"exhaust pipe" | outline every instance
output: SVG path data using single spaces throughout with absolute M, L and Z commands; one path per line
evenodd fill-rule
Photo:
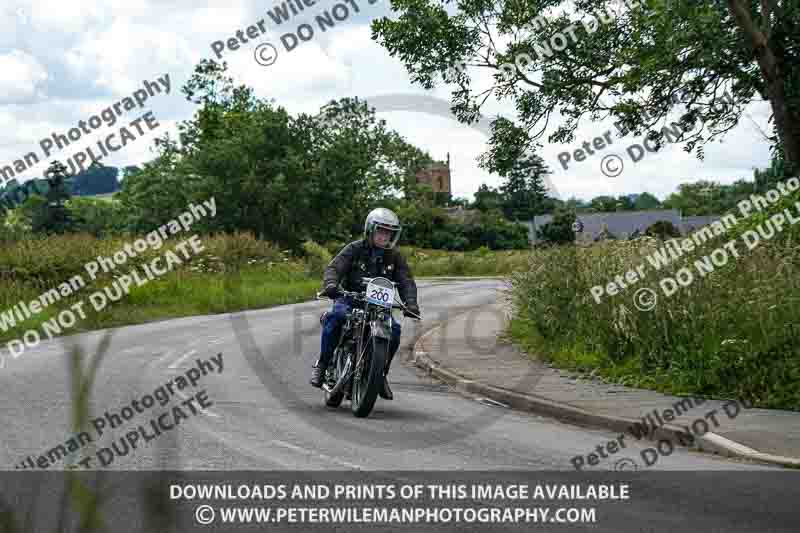
M 349 371 L 351 361 L 348 359 L 343 372 L 343 377 L 341 377 L 333 388 L 328 388 L 327 384 L 323 384 L 323 389 L 330 394 L 334 395 L 340 392 L 344 386 L 344 384 L 352 377 L 352 373 L 353 372 Z

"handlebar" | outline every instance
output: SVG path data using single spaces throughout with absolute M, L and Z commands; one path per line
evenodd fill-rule
M 340 295 L 343 296 L 350 297 L 358 301 L 366 301 L 366 298 L 364 296 L 365 292 L 359 292 L 347 291 L 340 288 L 339 291 Z M 406 307 L 402 305 L 394 304 L 393 302 L 392 309 L 396 309 L 404 311 L 404 315 L 417 320 L 422 320 L 421 316 L 419 316 L 409 312 L 406 313 Z M 316 295 L 317 299 L 326 299 L 333 300 L 331 298 L 321 292 L 317 292 Z

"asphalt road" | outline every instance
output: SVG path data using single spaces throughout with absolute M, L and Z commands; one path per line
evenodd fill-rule
M 91 400 L 93 418 L 120 409 L 197 366 L 196 359 L 208 360 L 222 353 L 223 371 L 212 371 L 178 394 L 188 398 L 203 390 L 211 406 L 181 420 L 177 427 L 123 455 L 115 456 L 105 468 L 131 470 L 172 469 L 191 470 L 316 470 L 320 471 L 433 470 L 447 471 L 488 470 L 550 471 L 549 477 L 574 472 L 569 459 L 617 436 L 611 432 L 568 425 L 550 419 L 482 403 L 428 379 L 407 363 L 415 338 L 449 315 L 496 301 L 501 295 L 502 281 L 418 281 L 423 324 L 405 318 L 401 348 L 390 372 L 395 401 L 378 400 L 369 419 L 353 418 L 347 401 L 337 411 L 324 407 L 322 392 L 307 385 L 311 366 L 319 350 L 319 316 L 330 304 L 324 300 L 248 312 L 171 320 L 115 329 L 108 354 L 100 367 Z M 12 470 L 30 455 L 34 459 L 70 438 L 70 395 L 64 344 L 77 341 L 94 353 L 102 331 L 45 343 L 8 362 L 0 374 L 4 402 L 0 414 L 4 430 L 2 465 Z M 787 488 L 787 478 L 775 469 L 678 449 L 639 476 L 666 470 L 683 472 L 687 480 L 697 471 L 747 471 L 724 488 L 724 506 L 720 494 L 694 487 L 696 495 L 688 498 L 686 490 L 652 487 L 646 499 L 631 503 L 620 517 L 606 522 L 599 530 L 634 531 L 633 525 L 662 518 L 667 504 L 678 505 L 697 520 L 719 520 L 725 531 L 744 531 L 738 512 L 777 516 L 771 524 L 782 524 L 786 517 L 754 501 L 754 494 L 773 505 L 785 498 L 797 498 L 797 483 Z M 155 408 L 136 415 L 117 429 L 129 432 L 172 406 Z M 98 448 L 111 446 L 108 432 L 93 442 Z M 75 454 L 76 460 L 91 455 L 88 445 Z M 51 469 L 63 468 L 67 462 L 60 460 Z M 630 444 L 638 450 L 652 444 Z M 765 525 L 759 531 L 782 530 Z M 597 469 L 612 468 L 608 461 Z

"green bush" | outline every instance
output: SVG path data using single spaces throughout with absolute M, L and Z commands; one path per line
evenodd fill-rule
M 248 264 L 259 263 L 280 262 L 284 257 L 280 249 L 274 243 L 258 239 L 250 231 L 245 232 L 235 232 L 231 234 L 221 233 L 203 237 L 204 243 L 204 256 L 218 260 L 221 265 L 231 270 L 240 268 Z
M 66 201 L 65 205 L 75 221 L 75 230 L 86 232 L 98 237 L 115 234 L 122 234 L 125 228 L 125 220 L 124 209 L 119 202 L 83 197 L 73 197 Z
M 557 210 L 554 214 L 552 221 L 537 229 L 537 241 L 543 244 L 547 245 L 571 243 L 575 242 L 575 233 L 572 226 L 576 220 L 576 216 L 574 212 L 565 210 Z
M 329 264 L 332 259 L 332 254 L 326 248 L 311 240 L 307 240 L 302 244 L 305 255 L 305 261 L 307 265 L 307 272 L 310 277 L 315 278 L 322 277 L 325 267 Z
M 648 227 L 645 231 L 645 235 L 665 240 L 669 238 L 676 238 L 681 236 L 680 232 L 671 222 L 664 220 L 659 220 Z
M 442 209 L 435 207 L 405 206 L 398 209 L 398 214 L 404 227 L 402 241 L 407 244 L 423 248 L 457 251 L 468 251 L 477 249 L 482 246 L 493 250 L 512 249 L 527 249 L 529 245 L 527 226 L 510 222 L 496 209 L 483 212 L 465 222 L 450 218 Z
M 333 256 L 337 255 L 348 243 L 340 241 L 329 241 L 323 245 L 326 250 Z

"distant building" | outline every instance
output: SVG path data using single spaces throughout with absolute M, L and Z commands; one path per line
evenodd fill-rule
M 460 205 L 458 206 L 444 207 L 443 209 L 448 217 L 449 217 L 463 223 L 468 222 L 479 216 L 481 212 L 476 209 L 467 209 Z
M 626 239 L 636 232 L 642 236 L 647 228 L 658 221 L 667 221 L 671 223 L 684 235 L 707 225 L 722 218 L 718 215 L 681 217 L 680 211 L 676 209 L 663 210 L 626 211 L 583 214 L 579 213 L 575 216 L 583 225 L 582 231 L 577 234 L 576 241 L 586 243 L 592 242 L 605 231 L 618 239 Z M 529 238 L 532 244 L 537 244 L 537 230 L 546 224 L 552 221 L 553 215 L 535 216 L 532 221 L 528 223 L 529 231 Z
M 421 169 L 416 174 L 416 182 L 429 185 L 435 193 L 443 193 L 452 194 L 450 162 L 450 156 L 448 151 L 446 163 L 436 162 Z

